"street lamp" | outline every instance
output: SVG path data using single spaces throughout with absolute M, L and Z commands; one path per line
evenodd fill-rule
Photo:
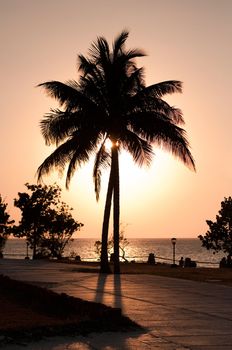
M 176 238 L 172 238 L 171 241 L 171 242 L 173 246 L 173 266 L 177 266 L 175 264 L 175 250 L 176 240 L 177 242 Z

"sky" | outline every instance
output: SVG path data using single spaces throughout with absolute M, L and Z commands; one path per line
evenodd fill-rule
M 86 55 L 91 43 L 99 36 L 104 36 L 110 43 L 124 29 L 128 29 L 130 33 L 127 43 L 127 48 L 142 48 L 148 55 L 137 60 L 137 65 L 145 67 L 145 79 L 147 85 L 171 79 L 183 81 L 183 93 L 164 97 L 170 104 L 182 109 L 185 121 L 185 126 L 197 169 L 196 173 L 192 172 L 171 155 L 158 149 L 154 149 L 155 156 L 151 168 L 138 168 L 127 154 L 120 155 L 121 216 L 120 221 L 125 227 L 125 237 L 169 238 L 174 237 L 194 238 L 207 231 L 206 219 L 214 220 L 222 200 L 232 194 L 232 145 L 231 140 L 232 120 L 231 109 L 232 47 L 231 43 L 232 31 L 232 0 L 145 0 L 141 1 L 123 0 L 112 1 L 104 0 L 42 0 L 38 1 L 24 0 L 0 0 L 0 43 L 1 47 L 0 64 L 1 73 L 0 86 L 0 150 L 0 193 L 8 205 L 8 211 L 16 221 L 20 218 L 20 212 L 12 203 L 18 192 L 25 192 L 25 182 L 36 183 L 36 169 L 54 148 L 45 145 L 40 130 L 39 124 L 43 116 L 52 108 L 58 107 L 57 102 L 47 96 L 41 88 L 35 87 L 40 83 L 51 80 L 58 80 L 64 82 L 70 79 L 78 80 L 77 57 L 80 53 Z M 93 163 L 91 162 L 77 171 L 71 182 L 69 192 L 64 188 L 64 179 L 55 172 L 43 179 L 46 184 L 58 183 L 63 189 L 63 200 L 73 208 L 73 216 L 85 225 L 78 236 L 87 238 L 94 237 L 100 239 L 108 173 L 104 174 L 100 201 L 96 202 L 92 177 Z

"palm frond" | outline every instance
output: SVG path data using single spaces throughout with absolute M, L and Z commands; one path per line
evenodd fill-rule
M 74 133 L 73 140 L 75 140 L 75 142 L 76 146 L 69 163 L 67 172 L 66 177 L 66 188 L 68 188 L 70 183 L 70 181 L 77 167 L 88 162 L 90 158 L 90 157 L 95 151 L 98 143 L 101 138 L 101 133 L 99 136 L 99 133 L 94 130 L 78 130 L 80 131 Z
M 96 42 L 93 42 L 89 50 L 89 54 L 91 58 L 91 61 L 96 64 L 101 64 L 104 68 L 110 61 L 110 53 L 109 46 L 107 40 L 103 37 L 98 37 Z
M 106 91 L 106 85 L 105 78 L 101 70 L 97 65 L 94 65 L 87 75 L 83 76 L 80 77 L 80 82 L 81 88 L 85 95 L 89 97 L 98 107 L 102 105 L 105 106 L 107 105 L 106 100 L 107 96 Z
M 66 106 L 67 110 L 73 110 L 75 111 L 79 109 L 86 110 L 93 110 L 98 107 L 97 106 L 94 100 L 91 95 L 90 96 L 80 83 L 78 83 L 74 80 L 69 80 L 66 84 L 75 90 L 76 90 L 76 93 L 75 100 L 73 100 L 67 101 L 67 102 Z
M 189 143 L 187 139 L 185 130 L 179 127 L 174 123 L 173 123 L 164 115 L 160 114 L 158 115 L 152 117 L 154 118 L 149 118 L 149 128 L 143 128 L 141 134 L 148 140 L 155 145 L 165 149 L 170 152 L 176 157 L 180 159 L 183 163 L 191 169 L 195 171 L 195 165 L 194 160 L 189 149 L 190 147 Z
M 68 187 L 71 177 L 75 168 L 76 164 L 81 165 L 89 160 L 90 156 L 94 151 L 98 142 L 99 138 L 99 133 L 97 132 L 90 131 L 88 136 L 88 131 L 84 130 L 80 131 L 78 130 L 73 133 L 68 140 L 61 145 L 57 147 L 55 151 L 49 156 L 45 160 L 40 166 L 37 171 L 37 177 L 39 182 L 45 174 L 49 174 L 52 170 L 59 169 L 62 174 L 67 164 L 69 164 L 68 168 L 66 180 L 66 186 Z
M 71 179 L 75 172 L 77 168 L 77 166 L 81 164 L 81 161 L 84 163 L 86 160 L 86 163 L 89 159 L 87 151 L 85 154 L 81 154 L 81 160 L 80 159 L 80 153 L 78 148 L 74 153 L 71 160 L 70 161 L 68 165 L 68 168 L 66 176 L 66 187 L 68 190 L 70 183 Z
M 145 88 L 144 89 L 141 93 L 144 97 L 147 96 L 161 97 L 167 94 L 177 93 L 181 93 L 182 91 L 182 82 L 174 80 L 166 81 L 151 85 Z
M 134 60 L 132 59 L 140 55 L 138 51 L 134 50 L 134 54 L 133 55 L 130 51 L 128 54 L 123 52 L 121 55 L 116 58 L 113 64 L 113 68 L 119 79 L 120 76 L 120 78 L 124 76 L 128 77 L 134 72 L 138 69 L 138 68 Z M 142 56 L 143 56 L 142 52 L 141 55 Z
M 160 147 L 162 147 L 171 152 L 174 156 L 178 157 L 181 161 L 191 169 L 195 171 L 195 165 L 194 160 L 189 149 L 190 148 L 189 143 L 187 139 L 185 130 L 179 127 L 171 121 L 169 117 L 162 113 L 144 112 L 134 113 L 133 117 L 131 116 L 130 122 L 130 126 L 133 132 L 145 139 L 149 142 Z
M 61 173 L 63 172 L 66 165 L 70 160 L 75 150 L 75 143 L 74 143 L 72 138 L 67 141 L 58 147 L 56 149 L 51 155 L 49 155 L 39 167 L 37 171 L 37 175 L 38 181 L 41 181 L 43 176 L 49 173 L 53 170 L 58 169 Z
M 160 98 L 156 98 L 148 96 L 144 99 L 139 93 L 132 98 L 132 103 L 131 105 L 134 110 L 142 111 L 146 112 L 161 113 L 163 114 L 170 119 L 173 123 L 178 124 L 184 124 L 184 121 L 182 111 L 179 109 L 169 105 L 168 103 Z
M 159 145 L 162 148 L 173 154 L 176 158 L 180 159 L 183 163 L 185 165 L 191 170 L 196 171 L 195 162 L 193 157 L 190 151 L 190 146 L 186 136 L 186 131 L 183 129 L 175 125 L 174 124 L 172 129 L 171 126 L 168 131 L 158 134 L 158 132 L 156 136 L 154 139 L 154 143 Z
M 75 100 L 76 100 L 77 95 L 76 97 L 77 92 L 76 88 L 67 84 L 57 81 L 48 81 L 50 82 L 45 82 L 38 85 L 38 87 L 43 87 L 49 96 L 58 100 L 61 106 L 65 104 L 66 105 Z M 75 83 L 77 84 L 76 87 L 79 83 Z
M 136 95 L 138 91 L 141 91 L 144 87 L 144 73 L 143 68 L 138 68 L 140 69 L 137 69 L 128 76 L 123 82 L 123 90 L 125 95 L 128 96 L 132 96 Z
M 128 124 L 130 129 L 134 132 L 141 137 L 145 139 L 149 142 L 153 142 L 153 137 L 157 134 L 155 133 L 164 128 L 168 128 L 169 123 L 172 123 L 171 119 L 165 114 L 160 112 L 154 111 L 154 112 L 149 109 L 142 108 L 142 110 L 135 110 L 135 112 L 130 113 L 128 117 Z
M 69 110 L 74 110 L 80 107 L 85 107 L 93 104 L 93 101 L 86 96 L 81 89 L 79 84 L 74 80 L 69 80 L 66 84 L 58 81 L 53 81 L 42 83 L 37 86 L 42 87 L 43 87 L 49 96 L 58 100 L 60 105 L 60 106 L 64 106 Z
M 46 145 L 54 144 L 58 145 L 62 142 L 76 130 L 77 130 L 79 125 L 78 122 L 78 113 L 72 113 L 64 112 L 58 109 L 52 109 L 50 113 L 45 115 L 43 119 L 41 120 L 40 125 L 42 134 L 45 140 Z
M 82 55 L 78 55 L 78 71 L 82 72 L 84 76 L 92 72 L 92 71 L 95 66 L 95 64 L 89 59 Z
M 184 119 L 183 118 L 183 114 L 181 109 L 175 107 L 171 107 L 171 109 L 169 113 L 169 115 L 170 115 L 173 122 L 174 123 L 178 125 L 184 125 L 185 123 Z
M 115 59 L 122 50 L 123 50 L 125 42 L 127 39 L 129 35 L 129 31 L 125 30 L 123 30 L 116 38 L 114 41 L 113 46 L 113 61 L 115 61 Z
M 138 57 L 142 57 L 146 56 L 146 55 L 145 51 L 144 51 L 140 49 L 130 49 L 132 50 L 125 51 L 124 54 L 128 61 Z
M 122 144 L 123 148 L 131 154 L 135 162 L 136 163 L 140 166 L 146 165 L 149 166 L 152 160 L 153 155 L 153 151 L 152 146 L 149 142 L 143 139 L 130 130 L 127 130 L 120 139 L 120 141 Z
M 105 148 L 105 142 L 107 138 L 106 136 L 99 150 L 96 155 L 95 160 L 93 172 L 93 176 L 95 192 L 97 201 L 99 200 L 99 196 L 101 187 L 101 177 L 102 173 L 101 170 L 102 168 L 106 168 L 111 165 L 110 164 L 111 155 L 109 154 Z

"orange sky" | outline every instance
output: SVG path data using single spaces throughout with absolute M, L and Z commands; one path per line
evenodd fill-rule
M 37 168 L 52 149 L 45 146 L 39 128 L 39 122 L 44 114 L 52 107 L 57 107 L 56 102 L 46 96 L 41 89 L 34 87 L 39 83 L 50 80 L 59 80 L 78 79 L 76 68 L 76 57 L 78 53 L 86 54 L 91 42 L 99 35 L 103 35 L 110 41 L 124 28 L 130 29 L 128 47 L 138 47 L 145 50 L 149 56 L 137 60 L 138 65 L 146 68 L 146 85 L 165 80 L 174 79 L 184 81 L 184 91 L 182 95 L 171 96 L 166 99 L 183 110 L 192 153 L 196 161 L 197 173 L 190 172 L 183 164 L 158 149 L 151 169 L 138 169 L 126 155 L 121 156 L 121 223 L 127 224 L 126 237 L 195 237 L 207 230 L 206 219 L 214 219 L 223 198 L 232 195 L 231 137 L 232 123 L 230 101 L 231 97 L 232 27 L 232 0 L 145 0 L 140 2 L 128 0 L 107 1 L 49 0 L 32 1 L 28 0 L 1 0 L 0 5 L 0 31 L 1 53 L 0 57 L 1 77 L 0 81 L 1 97 L 1 126 L 0 130 L 1 156 L 0 192 L 9 204 L 8 208 L 13 218 L 19 218 L 19 211 L 12 206 L 18 191 L 24 191 L 24 182 L 36 183 L 35 175 Z M 100 238 L 106 187 L 103 186 L 100 203 L 96 203 L 92 179 L 92 165 L 89 164 L 74 175 L 69 192 L 63 191 L 63 199 L 75 209 L 73 215 L 85 225 L 80 236 Z M 65 182 L 56 174 L 44 180 L 48 183 L 56 182 L 61 185 Z M 107 179 L 107 172 L 103 178 Z

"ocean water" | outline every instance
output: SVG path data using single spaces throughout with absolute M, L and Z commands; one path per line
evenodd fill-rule
M 127 238 L 130 244 L 125 248 L 127 261 L 135 260 L 137 262 L 146 262 L 148 258 L 149 253 L 154 253 L 156 257 L 156 261 L 162 263 L 173 263 L 173 248 L 170 239 L 139 239 Z M 218 253 L 216 254 L 201 247 L 201 243 L 199 239 L 177 239 L 175 250 L 175 260 L 177 264 L 182 255 L 184 258 L 188 257 L 197 262 L 197 266 L 202 267 L 218 267 L 223 254 L 224 253 Z M 82 261 L 94 261 L 98 260 L 98 256 L 95 250 L 94 244 L 97 239 L 79 239 L 77 238 L 66 247 L 64 256 L 70 256 L 72 252 L 76 255 L 80 255 Z M 24 239 L 9 239 L 6 244 L 4 251 L 4 258 L 19 259 L 24 259 L 26 255 L 26 243 Z M 31 258 L 32 254 L 30 248 L 28 252 Z

